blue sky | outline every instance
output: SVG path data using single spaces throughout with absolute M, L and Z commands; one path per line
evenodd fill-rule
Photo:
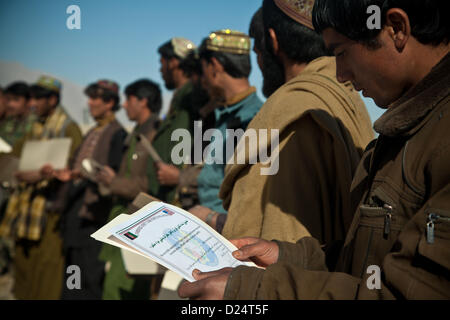
M 38 0 L 0 0 L 0 37 L 1 41 L 0 60 L 23 63 L 27 68 L 42 70 L 68 79 L 84 87 L 88 84 L 101 78 L 115 79 L 123 88 L 128 84 L 140 78 L 150 78 L 160 83 L 163 87 L 159 69 L 159 56 L 156 50 L 161 44 L 175 36 L 188 38 L 197 44 L 212 31 L 225 28 L 247 32 L 251 17 L 261 4 L 262 0 L 194 0 L 190 1 L 176 0 Z M 69 16 L 66 12 L 67 7 L 74 4 L 81 8 L 81 30 L 69 30 L 66 26 L 66 21 Z M 252 52 L 253 71 L 249 80 L 260 90 L 262 81 L 261 74 L 256 63 L 256 58 Z M 373 120 L 379 117 L 382 111 L 369 102 L 368 108 Z

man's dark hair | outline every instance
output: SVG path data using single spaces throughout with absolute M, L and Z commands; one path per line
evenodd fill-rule
M 206 47 L 207 39 L 204 39 L 199 49 L 199 53 L 200 59 L 204 59 L 207 63 L 211 63 L 213 57 L 223 66 L 225 72 L 234 78 L 248 78 L 251 72 L 251 68 L 250 55 L 246 54 L 236 54 L 225 52 L 221 52 L 210 50 Z
M 194 51 L 193 51 L 189 53 L 187 57 L 180 62 L 179 67 L 187 77 L 191 78 L 193 74 L 200 76 L 202 75 L 202 68 L 200 59 L 198 55 L 198 52 Z
M 118 94 L 110 90 L 106 90 L 98 85 L 97 83 L 91 83 L 84 91 L 85 95 L 89 97 L 94 99 L 99 98 L 105 103 L 108 103 L 112 101 L 114 102 L 112 110 L 114 113 L 120 109 L 120 98 Z
M 170 40 L 166 42 L 158 48 L 158 53 L 163 57 L 167 59 L 176 58 L 176 59 L 181 60 L 179 56 L 177 56 L 174 50 L 171 40 Z
M 274 0 L 264 0 L 262 8 L 263 12 L 263 20 L 266 39 L 270 39 L 269 30 L 270 28 L 274 30 L 277 36 L 279 46 L 289 59 L 301 63 L 308 63 L 322 56 L 330 56 L 331 54 L 326 48 L 322 37 L 314 31 L 292 19 L 280 10 L 274 2 Z M 266 48 L 269 52 L 273 52 L 272 44 L 271 41 L 265 41 Z M 335 2 L 341 3 L 340 0 Z
M 150 80 L 146 79 L 141 79 L 127 86 L 125 90 L 126 97 L 134 96 L 141 100 L 145 98 L 147 99 L 147 106 L 153 113 L 158 114 L 162 107 L 162 99 L 161 90 L 158 84 Z
M 4 92 L 5 96 L 7 94 L 12 95 L 18 97 L 24 97 L 27 101 L 30 97 L 30 87 L 24 82 L 15 82 L 11 84 L 4 90 Z
M 249 32 L 249 36 L 254 39 L 254 47 L 259 51 L 261 52 L 266 49 L 265 44 L 265 34 L 262 8 L 260 8 L 253 16 L 250 25 Z
M 32 98 L 40 99 L 41 98 L 49 98 L 53 96 L 55 96 L 57 100 L 56 105 L 58 105 L 60 101 L 60 93 L 52 90 L 50 90 L 38 85 L 32 85 L 29 91 Z
M 383 28 L 386 22 L 386 14 L 389 9 L 394 8 L 399 8 L 406 12 L 410 21 L 412 36 L 422 43 L 436 46 L 442 43 L 448 44 L 450 36 L 450 25 L 448 17 L 448 0 L 341 0 L 337 1 L 333 0 L 316 0 L 313 11 L 313 23 L 316 31 L 320 33 L 327 28 L 331 28 L 342 34 L 348 38 L 361 43 L 369 47 L 375 48 L 380 47 L 377 38 L 382 29 L 376 29 L 370 30 L 367 26 L 367 21 L 370 16 L 367 12 L 368 7 L 372 5 L 377 5 L 381 10 L 381 23 Z

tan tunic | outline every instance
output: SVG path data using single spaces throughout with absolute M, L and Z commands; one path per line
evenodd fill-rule
M 279 129 L 279 170 L 276 175 L 268 176 L 261 175 L 262 164 L 248 165 L 249 155 L 245 165 L 229 165 L 226 169 L 226 174 L 220 195 L 229 214 L 222 234 L 229 239 L 250 236 L 294 242 L 305 236 L 313 235 L 323 243 L 339 239 L 343 240 L 352 220 L 349 192 L 353 175 L 364 149 L 374 136 L 369 115 L 359 95 L 351 85 L 339 84 L 335 77 L 335 58 L 323 57 L 311 62 L 300 75 L 288 82 L 273 94 L 247 128 L 258 129 Z M 270 150 L 270 140 L 266 150 Z

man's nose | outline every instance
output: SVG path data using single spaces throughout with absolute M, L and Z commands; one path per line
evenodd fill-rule
M 337 63 L 336 66 L 336 76 L 337 80 L 341 83 L 344 83 L 348 81 L 352 81 L 352 75 L 346 67 L 340 63 Z

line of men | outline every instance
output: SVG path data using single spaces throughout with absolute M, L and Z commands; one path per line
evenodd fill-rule
M 141 299 L 156 298 L 162 277 L 157 275 L 143 279 L 127 275 L 119 249 L 103 246 L 88 237 L 91 233 L 125 210 L 140 191 L 187 209 L 230 239 L 240 248 L 235 257 L 242 260 L 251 259 L 264 269 L 242 267 L 203 274 L 195 271 L 197 282 L 181 284 L 179 296 L 199 299 L 434 298 L 449 297 L 448 212 L 448 142 L 445 135 L 448 103 L 448 69 L 449 29 L 445 24 L 433 24 L 434 30 L 429 32 L 427 22 L 416 18 L 425 9 L 433 16 L 443 12 L 438 1 L 401 1 L 383 9 L 386 19 L 383 31 L 367 31 L 365 11 L 372 4 L 381 5 L 378 0 L 345 0 L 346 13 L 334 0 L 265 0 L 251 21 L 250 33 L 264 78 L 263 93 L 268 99 L 263 105 L 248 81 L 250 70 L 250 38 L 241 32 L 222 30 L 211 33 L 198 48 L 186 39 L 174 38 L 160 47 L 161 72 L 167 88 L 175 91 L 167 117 L 161 121 L 157 116 L 161 106 L 160 90 L 156 84 L 147 80 L 138 81 L 125 88 L 127 116 L 138 124 L 128 137 L 113 116 L 118 104 L 118 86 L 112 81 L 99 81 L 86 89 L 91 112 L 97 123 L 74 151 L 69 169 L 58 171 L 45 166 L 38 174 L 20 173 L 15 176 L 26 183 L 9 197 L 0 233 L 20 235 L 16 245 L 16 297 L 21 298 L 59 298 L 70 299 Z M 276 129 L 280 130 L 279 172 L 272 176 L 261 176 L 262 163 L 251 164 L 251 146 L 243 148 L 246 164 L 174 165 L 170 156 L 176 142 L 171 140 L 171 133 L 180 128 L 193 132 L 194 120 L 203 120 L 203 128 L 216 128 L 224 134 L 226 129 Z M 380 137 L 374 141 L 370 120 L 359 94 L 360 89 L 388 111 L 374 126 Z M 62 289 L 63 263 L 80 266 L 84 272 L 81 291 Z M 372 291 L 366 285 L 366 270 L 372 264 L 383 268 L 383 289 Z M 88 178 L 81 173 L 80 165 L 85 158 L 92 158 L 104 166 L 98 174 Z M 142 147 L 139 134 L 146 136 L 163 160 L 155 162 Z M 66 118 L 52 136 L 62 135 Z M 361 18 L 359 22 L 349 21 L 348 16 Z M 55 187 L 45 195 L 39 192 Z M 53 78 L 44 83 L 55 83 Z

